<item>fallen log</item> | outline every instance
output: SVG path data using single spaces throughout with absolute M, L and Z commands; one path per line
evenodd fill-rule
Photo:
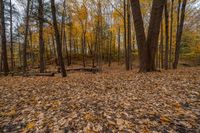
M 84 67 L 86 68 L 82 67 L 80 68 L 68 68 L 65 70 L 70 71 L 82 71 L 95 73 L 100 71 L 100 69 L 98 68 L 92 68 L 86 67 L 88 68 Z
M 55 76 L 55 73 L 36 73 L 32 75 L 37 76 L 49 76 L 51 77 Z
M 190 64 L 186 63 L 181 63 L 179 64 L 185 67 L 192 67 Z
M 44 76 L 51 77 L 55 76 L 55 73 L 24 73 L 20 72 L 22 73 L 12 73 L 12 76 L 22 76 L 26 77 L 33 76 Z

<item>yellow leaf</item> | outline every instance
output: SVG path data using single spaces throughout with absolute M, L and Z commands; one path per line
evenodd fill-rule
M 164 124 L 169 124 L 171 120 L 170 119 L 168 116 L 161 116 L 160 119 L 161 123 Z
M 181 108 L 181 105 L 178 103 L 174 103 L 173 106 L 177 109 Z
M 35 127 L 35 123 L 32 122 L 27 125 L 27 129 L 31 129 Z
M 33 122 L 28 123 L 27 125 L 24 129 L 22 133 L 27 133 L 29 130 L 34 128 L 35 127 L 35 123 Z
M 94 121 L 96 118 L 93 114 L 89 113 L 88 113 L 84 116 L 85 120 L 90 121 Z

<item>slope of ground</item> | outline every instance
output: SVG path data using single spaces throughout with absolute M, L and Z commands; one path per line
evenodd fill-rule
M 200 132 L 200 68 L 183 68 L 175 71 L 173 70 L 154 73 L 142 74 L 139 73 L 135 70 L 128 72 L 118 70 L 106 71 L 98 74 L 80 73 L 75 73 L 71 74 L 66 78 L 55 77 L 51 78 L 47 77 L 0 77 L 0 132 L 53 132 L 57 133 L 62 132 L 82 133 L 103 132 L 174 132 L 184 133 L 194 132 Z

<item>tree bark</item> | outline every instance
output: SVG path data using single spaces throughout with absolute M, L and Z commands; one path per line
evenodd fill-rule
M 13 20 L 12 22 L 13 18 L 12 20 L 13 13 L 12 6 L 12 0 L 10 0 L 10 43 L 11 47 L 10 45 L 11 59 L 11 69 L 13 72 L 14 66 L 14 60 L 13 47 Z
M 168 7 L 168 3 L 166 3 L 165 6 L 165 69 L 168 70 L 168 66 L 169 52 L 169 16 Z
M 127 8 L 126 3 L 127 5 L 126 1 L 128 0 L 124 0 L 124 44 L 125 58 L 125 62 L 126 70 L 129 70 L 128 65 L 128 59 L 127 46 L 127 29 L 126 31 L 127 27 Z
M 73 64 L 72 63 L 72 19 L 70 15 L 70 21 L 69 34 L 69 47 L 70 45 L 69 52 L 69 65 Z
M 174 0 L 171 0 L 171 13 L 170 18 L 171 16 L 171 19 L 170 23 L 171 21 L 170 28 L 170 46 L 169 57 L 170 63 L 169 61 L 169 66 L 171 69 L 172 63 L 172 50 L 173 36 L 173 20 L 174 6 Z
M 148 34 L 147 39 L 146 39 L 144 30 L 144 26 L 143 22 L 142 15 L 140 7 L 140 3 L 139 0 L 131 0 L 131 3 L 133 18 L 136 32 L 136 36 L 139 50 L 140 66 L 140 71 L 143 72 L 147 72 L 156 71 L 155 57 L 156 55 L 158 45 L 158 41 L 160 28 L 164 6 L 166 2 L 166 0 L 153 0 L 153 2 L 150 20 Z
M 120 26 L 118 29 L 118 64 L 120 64 L 121 53 L 120 51 L 121 47 L 120 49 L 121 45 L 121 38 L 120 33 L 121 35 Z
M 132 59 L 131 61 L 132 57 L 131 58 L 132 54 L 131 52 L 132 52 L 131 42 L 132 44 L 131 39 L 131 27 L 130 12 L 130 0 L 128 0 L 127 3 L 127 18 L 128 24 L 127 22 L 128 34 L 128 40 L 127 55 L 127 63 L 128 67 L 127 65 L 127 70 L 129 70 L 133 67 L 131 65 L 132 63 L 131 64 Z
M 136 37 L 138 49 L 140 65 L 140 72 L 146 72 L 147 64 L 146 65 L 147 61 L 147 48 L 145 42 L 146 44 L 146 40 L 144 26 L 142 15 L 142 14 L 140 6 L 140 1 L 138 0 L 131 0 L 132 13 L 134 22 L 135 29 L 136 33 Z
M 61 73 L 63 77 L 66 77 L 67 76 L 64 63 L 62 53 L 62 48 L 61 44 L 62 45 L 61 43 L 60 36 L 57 23 L 56 11 L 55 4 L 55 0 L 51 0 L 51 5 L 52 15 L 54 28 L 54 32 L 56 40 L 57 45 L 57 49 L 59 64 L 61 69 Z
M 30 0 L 27 0 L 26 16 L 25 31 L 25 37 L 23 47 L 23 71 L 26 72 L 27 66 L 27 54 L 26 56 L 27 52 L 27 48 L 28 38 L 29 22 L 29 12 L 30 4 Z
M 162 16 L 165 3 L 166 5 L 166 0 L 153 0 L 153 3 L 152 8 L 150 21 L 148 33 L 147 42 L 146 42 L 148 49 L 147 54 L 148 52 L 147 68 L 147 72 L 156 71 L 155 60 L 156 51 L 157 51 L 158 42 L 160 27 L 162 20 Z
M 45 53 L 44 41 L 43 34 L 43 23 L 44 13 L 43 0 L 38 0 L 39 6 L 38 10 L 39 20 L 39 40 L 40 54 L 40 73 L 44 73 L 45 69 L 44 55 Z
M 163 41 L 164 43 L 163 39 L 164 41 L 163 30 L 164 32 L 163 27 L 163 22 L 161 22 L 161 28 L 159 29 L 161 29 L 160 33 L 161 31 L 160 38 L 160 57 L 161 67 L 163 70 L 164 66 L 164 48 Z
M 180 55 L 181 42 L 182 34 L 184 25 L 185 15 L 185 11 L 187 3 L 187 0 L 183 0 L 183 2 L 181 8 L 181 13 L 180 24 L 178 24 L 177 34 L 176 41 L 175 57 L 175 59 L 173 64 L 173 68 L 176 69 L 177 69 L 178 64 L 179 60 L 179 55 L 180 57 L 179 53 Z
M 109 55 L 108 53 L 109 57 L 108 59 L 109 63 L 108 66 L 111 67 L 112 59 L 112 44 L 113 40 L 111 39 L 113 39 L 113 35 L 111 31 L 110 35 L 110 39 L 109 48 Z
M 5 22 L 4 11 L 4 1 L 2 0 L 0 0 L 0 22 L 1 20 L 0 25 L 1 40 L 2 48 L 2 56 L 1 54 L 3 69 L 4 75 L 7 76 L 9 71 L 7 56 L 7 50 L 6 46 L 7 48 L 6 43 L 7 43 L 6 36 Z

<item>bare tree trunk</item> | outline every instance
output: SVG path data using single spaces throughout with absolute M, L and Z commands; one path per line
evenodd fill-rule
M 131 42 L 132 44 L 131 39 L 131 27 L 130 12 L 130 1 L 128 0 L 127 3 L 127 17 L 128 23 L 127 27 L 128 29 L 128 43 L 127 52 L 127 56 L 128 60 L 127 58 L 128 63 L 127 61 L 128 66 L 127 67 L 129 71 L 132 67 L 131 64 L 132 66 L 132 59 L 131 61 L 132 57 L 131 58 L 132 54 L 131 52 L 132 52 Z
M 127 46 L 127 29 L 126 31 L 127 27 L 127 8 L 126 3 L 127 5 L 127 0 L 124 0 L 124 44 L 125 58 L 125 62 L 126 70 L 129 70 L 128 65 L 128 59 Z
M 146 72 L 147 64 L 146 65 L 147 61 L 147 57 L 146 59 L 147 55 L 146 56 L 147 52 L 147 48 L 145 44 L 146 42 L 146 40 L 143 20 L 140 6 L 140 1 L 138 0 L 131 0 L 131 4 L 133 17 L 136 34 L 136 38 L 138 47 L 139 56 L 140 66 L 140 72 Z
M 155 60 L 156 64 L 156 68 L 159 68 L 159 47 L 158 45 L 158 50 L 156 52 L 156 62 Z
M 45 53 L 44 41 L 43 34 L 43 19 L 44 15 L 43 11 L 44 13 L 43 9 L 44 11 L 43 6 L 43 0 L 38 0 L 39 6 L 38 10 L 39 20 L 39 39 L 40 53 L 40 73 L 44 73 L 45 69 L 44 55 Z
M 170 61 L 169 64 L 170 69 L 172 66 L 172 50 L 173 36 L 173 20 L 174 6 L 174 0 L 171 0 L 171 16 L 170 14 L 171 19 L 170 30 L 170 45 L 169 58 Z
M 60 36 L 58 28 L 56 14 L 55 1 L 53 0 L 51 0 L 51 6 L 53 21 L 55 36 L 57 45 L 57 49 L 59 64 L 61 68 L 61 72 L 63 77 L 66 77 L 67 76 L 64 63 L 62 53 L 62 48 L 61 44 L 62 45 L 61 43 Z
M 18 53 L 19 54 L 19 67 L 21 68 L 22 65 L 22 56 L 21 56 L 21 43 L 20 43 L 20 36 L 18 35 L 17 38 L 19 43 L 19 47 L 18 48 L 20 48 L 18 50 L 19 53 Z M 18 33 L 19 34 L 19 33 Z
M 160 33 L 161 31 L 160 38 L 160 57 L 161 67 L 163 70 L 164 66 L 164 48 L 163 41 L 164 43 L 163 39 L 164 41 L 163 30 L 164 32 L 163 27 L 163 21 L 161 24 L 161 28 L 159 29 L 161 29 Z
M 3 64 L 2 59 L 2 52 L 0 55 L 1 55 L 0 60 L 1 58 L 0 63 L 0 71 L 1 73 L 3 68 L 2 65 L 3 65 L 2 62 Z
M 1 53 L 2 58 L 2 62 L 4 74 L 6 77 L 9 71 L 7 56 L 7 52 L 6 43 L 7 43 L 6 36 L 5 21 L 4 12 L 4 1 L 2 0 L 0 0 L 0 22 L 1 20 L 0 25 L 1 40 L 2 48 L 2 55 Z
M 120 64 L 121 52 L 120 51 L 121 47 L 120 49 L 121 45 L 121 35 L 120 37 L 121 32 L 120 34 L 121 30 L 120 32 L 120 26 L 118 29 L 118 64 Z
M 72 63 L 72 22 L 70 21 L 69 34 L 69 46 L 70 44 L 69 53 L 69 65 L 73 64 Z M 70 18 L 71 20 L 71 15 Z
M 11 59 L 11 68 L 12 72 L 14 68 L 14 60 L 13 47 L 13 28 L 12 15 L 13 11 L 12 10 L 12 1 L 10 0 L 10 43 L 11 47 L 10 45 Z
M 131 0 L 131 4 L 134 22 L 136 32 L 136 36 L 139 50 L 140 66 L 140 71 L 143 72 L 149 72 L 154 71 L 156 70 L 155 61 L 156 51 L 157 53 L 158 42 L 160 27 L 162 21 L 162 17 L 164 6 L 166 2 L 166 0 L 153 0 L 153 2 L 150 20 L 148 35 L 147 39 L 146 39 L 144 30 L 144 26 L 140 6 L 139 0 Z
M 158 42 L 160 27 L 162 20 L 162 16 L 165 3 L 166 5 L 166 0 L 153 0 L 153 3 L 152 8 L 150 21 L 148 35 L 147 40 L 146 44 L 147 43 L 148 50 L 147 54 L 148 53 L 147 67 L 147 71 L 156 71 L 155 60 L 156 51 L 157 51 Z
M 180 24 L 178 24 L 177 31 L 176 43 L 175 58 L 173 65 L 173 68 L 176 69 L 177 69 L 178 64 L 179 60 L 179 57 L 181 45 L 181 41 L 182 35 L 184 24 L 185 16 L 185 12 L 187 1 L 188 0 L 183 0 L 182 7 L 181 5 L 182 9 L 181 7 L 181 13 Z
M 53 34 L 51 35 L 52 39 L 52 46 L 53 48 L 54 58 L 58 58 L 57 57 L 57 55 L 55 42 L 54 35 Z M 58 64 L 57 61 L 56 64 Z M 56 59 L 56 60 L 57 60 L 58 59 Z
M 113 37 L 112 33 L 111 31 L 110 36 L 109 48 L 109 52 L 108 56 L 109 54 L 108 58 L 109 56 L 108 60 L 109 64 L 108 64 L 110 68 L 112 61 L 112 43 L 113 39 L 112 41 Z
M 168 70 L 168 66 L 169 52 L 169 47 L 168 49 L 169 43 L 168 45 L 169 39 L 169 18 L 168 7 L 168 3 L 166 3 L 165 6 L 165 69 Z
M 29 12 L 30 4 L 30 0 L 27 0 L 26 16 L 25 31 L 25 37 L 23 47 L 23 71 L 26 72 L 27 66 L 27 54 L 26 56 L 27 52 L 27 48 L 28 38 L 29 22 Z
M 30 39 L 28 40 L 30 40 L 30 44 L 31 54 L 31 61 L 33 67 L 34 65 L 34 60 L 35 62 L 34 54 L 33 41 L 32 36 L 32 32 L 30 28 L 29 31 L 29 35 Z
M 86 40 L 85 35 L 85 31 L 83 31 L 82 38 L 82 43 L 81 41 L 82 45 L 82 55 L 83 67 L 86 67 L 85 56 L 85 44 L 86 46 L 85 42 L 86 44 L 85 38 Z
M 65 46 L 65 49 L 67 61 L 67 65 L 70 66 L 71 62 L 70 60 L 71 60 L 69 56 L 68 48 L 67 44 L 66 31 L 64 27 L 63 40 L 63 46 Z

